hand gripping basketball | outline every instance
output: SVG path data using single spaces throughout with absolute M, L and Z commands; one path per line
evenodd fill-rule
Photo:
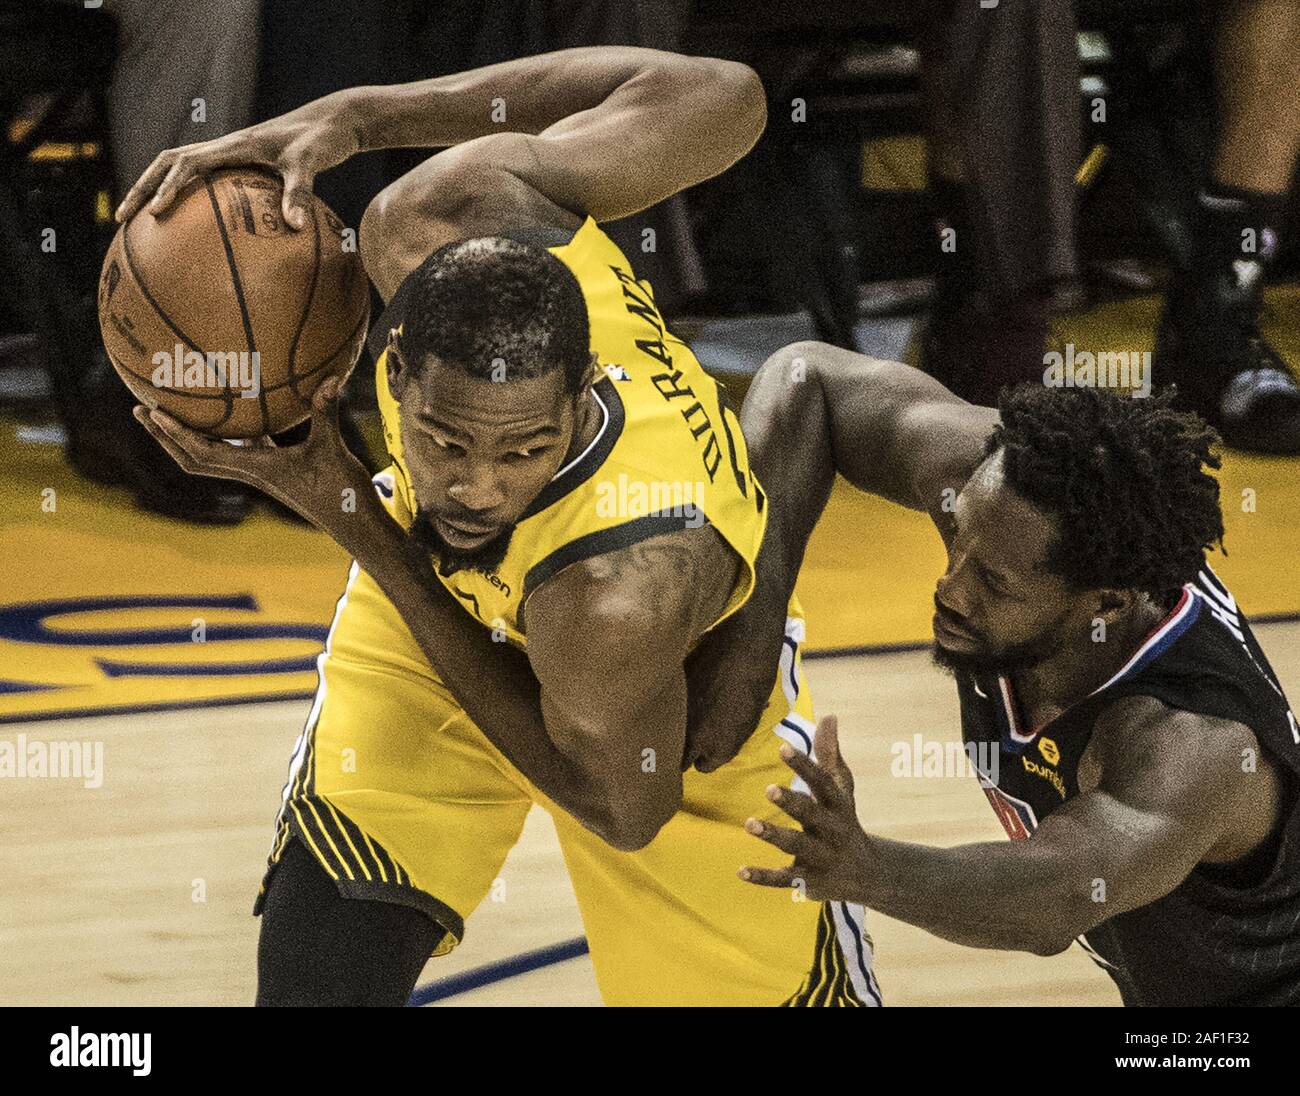
M 123 224 L 148 201 L 148 212 L 156 216 L 164 212 L 187 184 L 221 167 L 261 165 L 278 174 L 283 180 L 282 213 L 287 223 L 296 230 L 307 224 L 314 176 L 345 161 L 359 150 L 357 131 L 328 97 L 277 118 L 213 139 L 160 152 L 120 203 L 114 217 Z
M 309 434 L 303 442 L 280 447 L 268 436 L 237 443 L 211 438 L 188 428 L 163 411 L 136 406 L 134 416 L 183 470 L 189 473 L 239 481 L 259 489 L 294 510 L 347 548 L 346 536 L 354 537 L 358 521 L 344 521 L 344 516 L 354 518 L 374 496 L 368 472 L 342 441 L 338 421 L 338 402 L 344 378 L 331 377 L 322 382 L 313 395 Z

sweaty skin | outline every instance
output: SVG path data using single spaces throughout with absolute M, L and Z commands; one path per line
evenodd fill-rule
M 786 750 L 788 765 L 808 782 L 813 796 L 773 786 L 768 796 L 804 828 L 796 829 L 750 821 L 749 831 L 796 857 L 788 869 L 745 869 L 741 876 L 759 885 L 786 887 L 801 879 L 809 898 L 856 901 L 964 945 L 1055 954 L 1103 920 L 1150 903 L 1177 887 L 1199 863 L 1228 863 L 1263 843 L 1278 817 L 1279 775 L 1247 726 L 1166 707 L 1149 697 L 1119 699 L 1101 714 L 1080 768 L 1082 793 L 1048 816 L 1027 840 L 934 848 L 866 835 L 857 821 L 851 776 L 840 755 L 833 717 L 819 726 L 814 750 L 822 766 Z M 1014 681 L 1036 724 L 1059 712 L 1106 680 L 1124 661 L 1151 622 L 1152 606 L 1124 591 L 1072 594 L 1039 564 L 1053 529 L 1041 512 L 1026 513 L 1016 527 L 1022 572 L 997 578 L 1022 584 L 1008 593 L 983 588 L 988 560 L 1009 558 L 1004 533 L 1008 516 L 989 507 L 1024 504 L 1002 489 L 996 459 L 984 462 L 984 446 L 997 412 L 967 404 L 918 371 L 818 343 L 799 343 L 780 351 L 761 368 L 740 415 L 753 466 L 768 490 L 773 509 L 759 567 L 759 588 L 749 603 L 700 645 L 694 668 L 725 684 L 702 717 L 717 734 L 710 764 L 727 760 L 726 723 L 736 735 L 758 701 L 756 660 L 765 655 L 836 471 L 860 489 L 931 515 L 950 554 L 936 597 L 959 602 L 967 614 L 980 597 L 996 604 L 1005 628 L 1022 616 L 1058 604 L 1067 629 L 1100 615 L 1111 633 L 1131 641 L 1079 660 L 1068 644 Z M 1243 749 L 1262 759 L 1256 772 L 1243 772 Z M 1107 882 L 1107 902 L 1093 902 L 1093 880 Z

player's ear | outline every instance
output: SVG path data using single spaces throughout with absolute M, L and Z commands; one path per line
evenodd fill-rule
M 598 355 L 594 350 L 590 355 L 587 377 L 579 393 L 579 397 L 584 400 L 588 398 L 591 389 L 597 380 L 601 379 L 605 374 L 599 363 Z
M 1097 591 L 1094 603 L 1095 609 L 1094 616 L 1110 622 L 1121 618 L 1133 610 L 1140 596 L 1139 591 L 1120 589 L 1104 589 Z
M 592 352 L 589 361 L 589 366 L 585 378 L 573 397 L 573 407 L 577 409 L 581 408 L 584 402 L 588 400 L 594 383 L 604 374 L 598 363 L 598 356 L 596 352 Z
M 409 372 L 402 354 L 398 332 L 397 328 L 391 328 L 388 334 L 385 360 L 387 372 L 387 380 L 389 391 L 394 398 L 400 400 L 401 392 Z

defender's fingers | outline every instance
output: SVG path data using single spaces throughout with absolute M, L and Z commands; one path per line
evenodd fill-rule
M 789 888 L 793 886 L 795 880 L 803 876 L 792 866 L 784 869 L 766 869 L 754 867 L 743 867 L 738 873 L 740 879 L 758 886 L 784 888 Z
M 787 765 L 806 782 L 818 801 L 833 810 L 840 805 L 841 796 L 840 789 L 832 775 L 811 758 L 786 744 L 781 747 L 780 754 Z
M 767 790 L 767 798 L 774 803 L 787 815 L 805 827 L 815 828 L 826 824 L 828 820 L 828 811 L 823 805 L 804 793 L 772 784 Z
M 828 715 L 819 720 L 814 736 L 814 753 L 824 767 L 832 771 L 843 764 L 838 743 L 838 721 L 836 715 Z
M 752 835 L 803 861 L 810 859 L 810 854 L 815 854 L 815 842 L 803 831 L 763 822 L 757 819 L 751 818 L 745 822 L 745 830 Z
M 853 795 L 854 785 L 852 773 L 843 758 L 838 739 L 838 721 L 836 715 L 827 715 L 819 721 L 814 737 L 814 754 L 823 768 L 830 773 L 837 784 L 851 800 Z

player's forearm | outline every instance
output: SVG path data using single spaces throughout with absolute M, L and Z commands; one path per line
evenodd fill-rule
M 756 584 L 745 606 L 704 637 L 686 664 L 690 690 L 690 717 L 686 763 L 709 772 L 733 758 L 753 732 L 766 705 L 783 648 L 787 611 L 810 536 L 828 500 L 835 474 L 830 452 L 828 414 L 819 385 L 792 363 L 771 358 L 758 373 L 747 394 L 740 416 L 751 466 L 767 497 L 768 521 L 763 543 L 755 562 Z
M 1072 940 L 1101 919 L 1089 908 L 1090 889 L 1049 850 L 1034 848 L 1031 841 L 981 843 L 941 849 L 871 837 L 871 863 L 863 867 L 858 901 L 873 909 L 965 946 L 1055 954 L 1067 948 Z
M 902 363 L 879 359 L 825 343 L 810 341 L 786 346 L 765 363 L 754 382 L 775 406 L 763 417 L 782 424 L 778 437 L 784 440 L 792 429 L 810 430 L 823 453 L 822 476 L 827 466 L 859 490 L 912 509 L 935 513 L 944 487 L 958 491 L 984 456 L 985 442 L 997 419 L 996 411 L 967 404 L 929 375 Z
M 604 690 L 598 681 L 592 683 L 591 696 L 582 710 L 551 711 L 545 691 L 542 700 L 553 742 L 582 770 L 591 786 L 600 789 L 601 800 L 611 806 L 605 840 L 623 851 L 634 851 L 649 844 L 680 807 L 682 798 L 682 777 L 676 762 L 680 754 L 686 707 L 685 682 L 676 682 L 646 703 L 614 708 L 605 698 L 617 696 L 623 682 L 613 682 Z
M 744 66 L 643 48 L 626 46 L 587 46 L 541 54 L 411 83 L 350 89 L 339 100 L 356 120 L 361 150 L 397 147 L 446 147 L 496 132 L 538 134 L 568 118 L 573 128 L 601 125 L 598 109 L 622 88 L 634 83 L 660 82 L 666 88 L 700 82 L 708 67 L 738 71 Z M 661 108 L 660 124 L 684 124 L 688 119 L 671 119 Z
M 430 570 L 428 559 L 393 526 L 392 534 L 385 531 L 369 538 L 369 544 L 356 554 L 359 565 L 371 575 L 387 595 L 444 684 L 483 733 L 533 785 L 587 828 L 615 844 L 608 798 L 549 738 L 541 707 L 540 687 L 525 655 L 508 644 L 492 642 L 491 634 L 460 608 Z

